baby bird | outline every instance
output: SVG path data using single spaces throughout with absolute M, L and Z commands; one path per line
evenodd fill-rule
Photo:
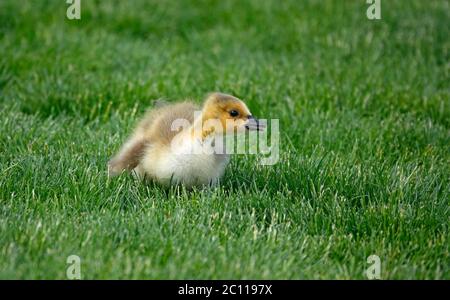
M 150 178 L 166 186 L 173 184 L 182 184 L 188 188 L 203 186 L 212 186 L 217 185 L 229 161 L 229 154 L 215 149 L 216 143 L 223 141 L 223 137 L 232 135 L 250 130 L 263 130 L 264 126 L 256 119 L 252 115 L 244 102 L 233 96 L 221 93 L 213 93 L 208 95 L 201 109 L 193 102 L 185 102 L 163 106 L 149 111 L 139 123 L 131 137 L 127 140 L 116 156 L 109 161 L 108 166 L 109 175 L 114 176 L 126 171 L 133 171 L 140 178 Z

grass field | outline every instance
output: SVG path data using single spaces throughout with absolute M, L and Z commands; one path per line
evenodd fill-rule
M 365 0 L 337 1 L 134 1 L 81 0 L 81 20 L 67 20 L 65 1 L 1 0 L 0 11 L 0 278 L 66 279 L 67 257 L 72 254 L 80 256 L 82 279 L 131 278 L 166 279 L 364 279 L 368 256 L 374 254 L 381 258 L 381 279 L 450 279 L 449 234 L 450 165 L 449 36 L 449 1 L 382 1 L 382 20 L 367 20 Z M 199 103 L 210 90 L 231 93 L 245 100 L 256 117 L 280 120 L 280 161 L 274 166 L 259 166 L 256 156 L 238 156 L 233 159 L 219 188 L 208 190 L 165 189 L 153 184 L 145 185 L 126 175 L 112 179 L 107 178 L 106 162 L 126 138 L 137 119 L 158 97 L 173 101 L 190 97 Z

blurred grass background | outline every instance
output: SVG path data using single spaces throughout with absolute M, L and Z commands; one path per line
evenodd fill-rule
M 66 258 L 73 253 L 81 257 L 82 278 L 174 278 L 181 279 L 280 278 L 365 278 L 366 258 L 373 253 L 381 257 L 383 278 L 449 278 L 448 232 L 450 184 L 449 37 L 449 1 L 382 1 L 382 20 L 371 21 L 366 18 L 367 1 L 262 1 L 139 1 L 81 0 L 81 20 L 67 20 L 65 1 L 22 1 L 4 0 L 0 4 L 0 278 L 66 278 Z M 281 119 L 281 161 L 273 167 L 257 165 L 254 156 L 235 157 L 220 188 L 190 192 L 174 189 L 167 191 L 155 185 L 143 185 L 126 176 L 108 181 L 105 166 L 143 111 L 158 97 L 173 101 L 189 98 L 200 102 L 208 91 L 228 92 L 245 100 L 256 117 Z

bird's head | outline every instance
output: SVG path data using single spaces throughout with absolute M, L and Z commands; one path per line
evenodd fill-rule
M 248 130 L 253 131 L 253 130 L 262 131 L 266 127 L 258 121 L 251 113 L 245 103 L 241 100 L 233 96 L 221 93 L 212 93 L 207 96 L 202 112 L 203 125 L 207 131 L 213 129 L 215 133 L 230 134 L 244 132 Z

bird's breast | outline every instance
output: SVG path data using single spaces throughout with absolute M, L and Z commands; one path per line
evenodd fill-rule
M 159 151 L 158 155 L 148 154 L 144 167 L 147 173 L 161 182 L 166 184 L 177 183 L 182 183 L 188 186 L 204 185 L 216 183 L 224 173 L 225 168 L 229 161 L 229 156 L 224 154 L 218 154 L 214 153 L 213 149 L 205 149 L 202 145 L 195 141 L 188 140 L 176 146 L 173 145 L 164 151 Z

